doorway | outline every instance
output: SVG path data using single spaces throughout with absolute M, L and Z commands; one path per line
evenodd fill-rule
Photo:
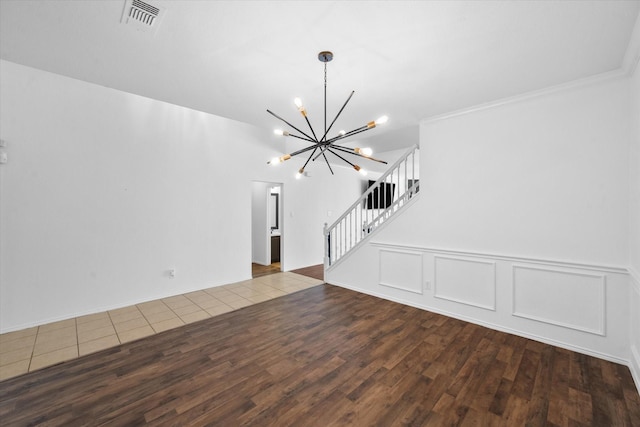
M 252 277 L 258 277 L 282 271 L 284 227 L 282 211 L 283 201 L 283 183 L 252 181 Z

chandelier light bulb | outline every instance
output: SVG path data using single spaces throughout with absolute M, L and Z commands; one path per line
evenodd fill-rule
M 371 156 L 373 153 L 372 149 L 368 147 L 362 148 L 355 147 L 354 150 L 355 153 L 360 154 L 364 156 Z
M 376 125 L 380 125 L 386 123 L 388 121 L 388 117 L 385 115 L 376 120 L 375 123 Z
M 306 109 L 304 107 L 300 98 L 295 98 L 294 101 L 294 103 L 300 112 L 305 118 L 307 115 Z
M 300 179 L 303 175 L 304 171 L 304 168 L 302 168 L 296 173 L 295 177 L 296 179 Z
M 276 165 L 290 159 L 291 157 L 291 155 L 290 154 L 286 154 L 284 155 L 279 157 L 275 157 L 267 164 Z
M 367 171 L 359 166 L 354 164 L 353 167 L 356 171 L 358 171 L 361 175 L 365 176 L 367 175 Z
M 339 133 L 340 136 L 342 136 L 346 134 L 346 131 L 342 130 L 340 130 Z
M 378 125 L 380 125 L 385 123 L 388 121 L 388 117 L 386 116 L 387 115 L 383 116 L 374 121 L 372 121 L 367 124 L 367 128 L 374 128 Z

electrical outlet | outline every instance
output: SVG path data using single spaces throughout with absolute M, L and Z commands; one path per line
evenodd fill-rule
M 168 272 L 170 278 L 175 278 L 176 274 L 176 270 L 174 269 L 170 269 Z

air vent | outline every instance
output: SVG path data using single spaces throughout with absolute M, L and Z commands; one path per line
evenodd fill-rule
M 139 0 L 125 0 L 125 4 L 121 21 L 121 23 L 133 26 L 139 31 L 152 32 L 156 31 L 164 14 L 164 9 L 149 3 Z

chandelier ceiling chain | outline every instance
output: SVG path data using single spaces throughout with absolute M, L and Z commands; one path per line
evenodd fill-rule
M 341 140 L 368 130 L 386 122 L 388 116 L 383 116 L 349 132 L 340 131 L 337 136 L 327 139 L 327 135 L 356 91 L 352 91 L 329 126 L 327 128 L 327 63 L 333 59 L 333 53 L 329 51 L 323 51 L 318 54 L 318 59 L 324 63 L 324 134 L 318 139 L 300 98 L 295 98 L 294 103 L 304 118 L 311 132 L 312 136 L 304 132 L 268 109 L 267 112 L 287 125 L 299 134 L 295 134 L 285 130 L 277 129 L 273 133 L 283 136 L 289 136 L 306 141 L 312 144 L 302 149 L 273 159 L 267 163 L 273 165 L 279 164 L 297 155 L 313 150 L 296 176 L 298 178 L 302 177 L 309 161 L 313 161 L 322 156 L 331 173 L 334 174 L 326 154 L 330 153 L 351 166 L 355 170 L 366 176 L 366 171 L 358 165 L 351 162 L 337 152 L 344 153 L 385 164 L 388 162 L 371 157 L 372 152 L 370 148 L 350 148 L 337 144 Z

